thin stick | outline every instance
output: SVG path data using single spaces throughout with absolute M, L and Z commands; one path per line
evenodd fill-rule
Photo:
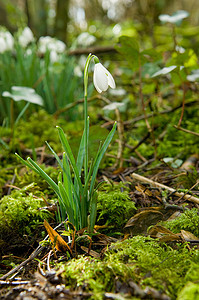
M 132 178 L 137 180 L 143 182 L 150 184 L 154 187 L 159 187 L 157 188 L 165 189 L 171 192 L 175 195 L 179 197 L 181 197 L 185 199 L 186 200 L 191 201 L 195 203 L 199 204 L 199 198 L 189 195 L 185 194 L 181 192 L 178 192 L 174 189 L 160 183 L 154 181 L 143 176 L 139 175 L 135 173 L 130 174 L 130 175 Z
M 183 92 L 183 96 L 182 107 L 181 114 L 178 124 L 178 126 L 179 128 L 182 122 L 183 117 L 185 108 L 185 98 L 186 92 L 184 82 L 182 84 Z
M 174 125 L 174 129 L 175 128 L 179 130 L 183 131 L 187 133 L 192 134 L 196 136 L 199 136 L 199 133 L 194 132 L 183 128 L 178 126 Z

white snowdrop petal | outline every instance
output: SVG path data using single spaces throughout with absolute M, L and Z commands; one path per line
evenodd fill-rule
M 106 74 L 105 73 L 104 68 L 101 63 L 96 63 L 98 64 L 95 64 L 94 72 L 96 85 L 97 85 L 100 90 L 105 91 L 108 89 L 108 78 Z
M 102 91 L 103 90 L 100 90 L 97 84 L 96 79 L 96 74 L 94 71 L 93 76 L 93 82 L 96 89 L 100 94 Z

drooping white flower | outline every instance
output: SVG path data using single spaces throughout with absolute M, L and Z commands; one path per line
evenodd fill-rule
M 93 79 L 94 85 L 97 91 L 100 93 L 107 90 L 109 85 L 113 89 L 116 87 L 115 82 L 112 76 L 108 70 L 100 63 L 99 62 L 95 64 L 94 68 Z
M 96 37 L 92 35 L 91 36 L 88 32 L 84 32 L 80 34 L 77 38 L 77 40 L 76 40 L 78 45 L 82 46 L 87 47 L 91 45 L 96 41 Z
M 8 50 L 12 50 L 14 46 L 14 39 L 12 35 L 9 31 L 7 31 L 4 33 L 6 44 L 7 44 L 7 48 Z
M 29 27 L 25 27 L 18 39 L 19 40 L 19 44 L 23 47 L 25 48 L 25 46 L 26 48 L 28 44 L 34 41 L 34 36 L 30 28 Z
M 3 53 L 8 50 L 12 50 L 14 45 L 14 39 L 10 32 L 8 31 L 0 31 L 0 53 Z
M 38 42 L 39 48 L 39 52 L 43 54 L 48 50 L 49 52 L 54 51 L 58 53 L 62 53 L 64 52 L 66 48 L 66 44 L 65 43 L 61 41 L 56 39 L 49 36 L 45 36 L 40 37 Z
M 50 53 L 50 59 L 51 63 L 54 63 L 58 61 L 59 59 L 59 57 L 56 51 L 54 50 L 53 49 Z
M 172 15 L 165 14 L 161 14 L 159 17 L 159 20 L 164 23 L 166 22 L 174 24 L 174 23 L 176 24 L 180 22 L 184 19 L 188 17 L 189 15 L 190 14 L 186 11 L 182 10 L 179 10 Z

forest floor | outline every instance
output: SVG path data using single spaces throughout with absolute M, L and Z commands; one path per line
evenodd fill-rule
M 59 171 L 54 158 L 43 144 L 45 140 L 54 143 L 57 152 L 62 153 L 57 141 L 56 130 L 48 127 L 59 122 L 42 111 L 35 113 L 30 122 L 21 121 L 18 126 L 12 146 L 2 148 L 0 155 L 2 166 L 0 173 L 1 182 L 0 219 L 1 224 L 0 235 L 0 273 L 1 299 L 166 299 L 187 299 L 192 300 L 199 299 L 199 195 L 198 184 L 199 163 L 198 148 L 199 143 L 198 130 L 198 100 L 187 106 L 181 126 L 177 126 L 181 106 L 153 116 L 153 131 L 148 130 L 143 115 L 131 120 L 124 120 L 124 116 L 116 109 L 118 124 L 118 131 L 100 167 L 97 180 L 103 183 L 98 190 L 98 200 L 97 221 L 93 234 L 88 233 L 87 228 L 77 231 L 70 225 L 67 231 L 63 224 L 58 224 L 55 217 L 57 199 L 54 193 L 40 177 L 21 165 L 14 154 L 14 150 L 24 156 L 29 155 L 36 158 L 50 176 L 56 180 Z M 111 118 L 104 118 L 99 115 L 91 129 L 90 152 L 95 151 L 95 144 L 106 135 L 113 123 Z M 74 150 L 79 141 L 79 132 L 83 123 L 79 122 L 69 124 L 61 121 L 63 127 L 69 136 Z M 67 243 L 69 249 L 60 241 L 53 244 L 48 238 L 43 222 L 45 218 L 52 233 L 53 228 Z M 11 146 L 10 133 L 2 130 L 2 137 L 5 143 Z M 34 136 L 34 148 L 31 141 L 30 135 Z M 40 131 L 35 130 L 40 123 Z M 96 125 L 99 129 L 96 137 Z

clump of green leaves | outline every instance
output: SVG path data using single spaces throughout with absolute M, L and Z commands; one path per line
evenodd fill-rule
M 103 299 L 104 292 L 114 292 L 115 284 L 115 279 L 126 283 L 130 278 L 143 288 L 150 286 L 169 295 L 172 299 L 176 299 L 178 294 L 184 286 L 190 279 L 189 275 L 194 263 L 199 268 L 199 254 L 198 250 L 193 250 L 189 251 L 185 245 L 179 246 L 175 250 L 166 245 L 161 245 L 155 240 L 148 237 L 137 236 L 130 239 L 112 244 L 109 250 L 105 252 L 105 256 L 102 261 L 93 258 L 83 257 L 69 261 L 68 263 L 59 265 L 62 270 L 62 276 L 65 281 L 66 286 L 70 288 L 84 287 L 85 291 L 93 293 L 91 299 Z
M 89 165 L 88 161 L 89 121 L 87 104 L 88 80 L 88 68 L 92 58 L 93 58 L 99 62 L 99 59 L 94 55 L 89 54 L 85 65 L 84 76 L 84 129 L 80 143 L 76 161 L 68 140 L 62 128 L 58 126 L 56 126 L 58 130 L 60 140 L 64 150 L 62 160 L 49 144 L 47 145 L 53 154 L 58 164 L 61 168 L 57 183 L 50 177 L 44 171 L 35 161 L 28 157 L 26 161 L 16 153 L 18 157 L 25 165 L 38 174 L 52 187 L 59 199 L 59 203 L 58 218 L 60 222 L 65 220 L 67 218 L 74 225 L 77 230 L 87 227 L 91 233 L 92 232 L 96 221 L 97 203 L 97 194 L 95 186 L 95 183 L 99 166 L 104 155 L 113 137 L 116 130 L 116 122 L 115 122 L 104 143 L 100 143 L 98 151 L 94 160 Z M 84 182 L 83 184 L 80 177 L 84 177 Z M 84 174 L 82 171 L 84 166 Z M 104 74 L 106 81 L 106 74 Z M 107 89 L 108 87 L 108 80 L 107 82 Z
M 112 184 L 114 185 L 107 184 L 103 186 L 103 191 L 99 191 L 98 196 L 98 202 L 97 206 L 98 210 L 98 223 L 102 224 L 107 223 L 107 225 L 111 225 L 119 229 L 123 227 L 128 220 L 128 219 L 132 217 L 136 210 L 135 203 L 130 199 L 129 195 L 129 191 L 127 187 L 121 182 L 118 184 Z
M 192 209 L 188 209 L 178 217 L 175 219 L 165 222 L 165 226 L 173 232 L 175 233 L 179 233 L 181 231 L 179 230 L 184 230 L 189 231 L 195 235 L 199 237 L 199 216 L 197 207 Z

